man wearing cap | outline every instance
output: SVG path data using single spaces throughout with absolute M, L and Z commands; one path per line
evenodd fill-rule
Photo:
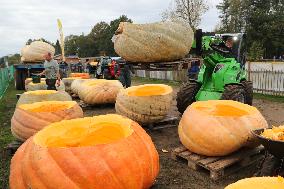
M 45 75 L 46 78 L 47 90 L 56 90 L 56 84 L 57 82 L 59 86 L 60 81 L 59 66 L 57 62 L 52 57 L 51 53 L 47 53 L 44 57 L 45 57 L 44 68 L 45 70 L 38 75 Z

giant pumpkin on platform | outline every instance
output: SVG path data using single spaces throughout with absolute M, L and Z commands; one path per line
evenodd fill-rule
M 267 128 L 268 126 L 267 122 L 258 110 L 254 107 L 234 101 L 218 100 L 214 101 L 201 101 L 193 103 L 184 113 L 179 124 L 178 131 L 181 143 L 191 151 L 201 155 L 212 156 L 222 156 L 227 155 L 241 148 L 242 147 L 251 145 L 256 141 L 251 132 L 251 131 L 256 129 Z
M 177 22 L 160 22 L 148 24 L 134 24 L 125 22 L 121 22 L 116 32 L 116 35 L 114 39 L 114 47 L 117 54 L 126 60 L 132 62 L 163 62 L 177 60 L 185 57 L 189 52 L 192 46 L 194 34 L 191 28 L 185 24 Z
M 149 135 L 135 122 L 127 118 L 117 115 L 104 115 L 92 117 L 64 121 L 52 124 L 42 130 L 23 144 L 17 151 L 11 161 L 10 176 L 10 189 L 27 189 L 31 188 L 44 189 L 143 189 L 147 189 L 151 187 L 157 177 L 159 169 L 159 157 L 154 145 Z
M 82 87 L 81 85 L 81 90 L 79 90 L 79 98 L 86 103 L 91 105 L 100 104 L 115 103 L 117 95 L 122 88 L 123 90 L 123 87 L 121 83 L 117 80 L 112 80 L 99 79 L 90 81 L 86 82 L 83 82 Z
M 11 130 L 13 135 L 18 139 L 24 141 L 46 126 L 50 124 L 58 121 L 71 119 L 83 117 L 83 112 L 80 106 L 74 101 L 45 101 L 43 102 L 38 102 L 31 104 L 24 104 L 17 107 L 12 118 L 11 123 Z
M 47 90 L 46 80 L 45 82 L 45 80 L 41 80 L 41 82 L 40 83 L 36 83 L 30 82 L 26 85 L 25 86 L 26 91 L 30 91 L 43 90 Z M 63 82 L 62 83 L 62 79 L 60 82 L 60 86 L 59 87 L 56 83 L 55 87 L 56 85 L 56 90 L 61 91 L 65 91 L 65 86 Z
M 71 84 L 71 92 L 76 95 L 78 95 L 78 94 L 81 89 L 82 84 L 87 81 L 90 81 L 90 79 L 75 79 Z
M 43 61 L 44 59 L 44 55 L 48 54 L 46 53 L 51 53 L 52 57 L 53 56 L 55 52 L 55 48 L 51 45 L 45 42 L 41 41 L 35 41 L 30 44 L 31 45 L 26 45 L 26 46 L 22 48 L 21 53 L 21 60 L 24 61 L 28 62 Z
M 172 94 L 173 90 L 170 86 L 159 84 L 145 84 L 147 85 L 134 86 L 120 91 L 117 97 L 115 107 L 117 113 L 123 115 L 140 123 L 144 124 L 156 122 L 163 119 L 167 114 L 171 106 L 172 98 Z
M 37 102 L 46 101 L 72 101 L 72 99 L 70 95 L 64 91 L 46 90 L 38 90 L 34 91 L 30 91 L 22 93 L 17 103 L 17 107 L 18 106 L 22 104 L 29 104 Z

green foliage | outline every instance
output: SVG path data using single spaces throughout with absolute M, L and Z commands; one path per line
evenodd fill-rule
M 261 51 L 264 58 L 272 58 L 275 56 L 279 56 L 284 54 L 284 4 L 283 0 L 265 0 L 267 1 L 259 0 L 224 0 L 216 7 L 220 11 L 221 25 L 219 32 L 246 32 L 248 41 L 248 48 L 252 51 L 249 53 L 253 56 L 260 56 Z
M 249 50 L 248 55 L 248 60 L 260 60 L 262 58 L 264 51 L 262 44 L 262 43 L 256 41 L 254 42 L 253 42 Z
M 133 21 L 126 16 L 127 15 L 123 15 L 119 17 L 119 18 L 112 21 L 109 24 L 105 22 L 100 22 L 96 24 L 88 35 L 83 34 L 79 36 L 75 35 L 71 35 L 66 37 L 65 40 L 65 47 L 66 55 L 77 55 L 80 57 L 87 57 L 103 55 L 112 56 L 117 56 L 117 55 L 114 50 L 113 44 L 111 40 L 111 39 L 118 27 L 120 22 L 131 22 Z
M 9 65 L 11 65 L 20 63 L 21 58 L 20 54 L 15 54 L 11 56 L 8 56 L 8 61 Z
M 52 42 L 48 41 L 47 40 L 43 38 L 38 38 L 40 39 L 28 39 L 28 42 L 27 40 L 26 45 L 30 45 L 33 41 L 42 41 L 47 43 L 53 46 L 55 46 Z

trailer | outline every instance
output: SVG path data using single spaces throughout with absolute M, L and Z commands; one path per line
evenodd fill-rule
M 18 64 L 15 64 L 14 67 L 15 88 L 18 90 L 24 90 L 25 88 L 25 80 L 30 77 L 31 77 L 32 74 L 37 74 L 43 71 L 44 70 L 44 66 L 42 61 L 37 61 L 39 62 L 22 62 Z

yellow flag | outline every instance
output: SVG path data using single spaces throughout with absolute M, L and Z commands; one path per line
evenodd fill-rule
M 64 45 L 65 47 L 64 41 L 64 37 L 62 27 L 62 23 L 60 19 L 57 19 L 57 21 L 60 37 L 60 41 L 59 39 L 62 53 L 62 60 L 65 61 L 65 56 Z

